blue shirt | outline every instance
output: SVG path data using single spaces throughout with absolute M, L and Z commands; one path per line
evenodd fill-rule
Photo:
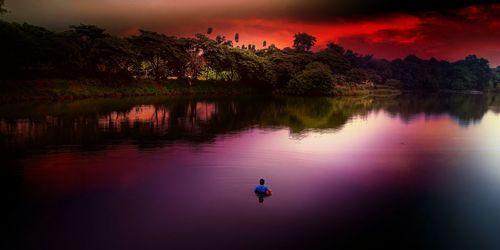
M 265 185 L 257 185 L 255 189 L 255 192 L 260 193 L 265 193 L 267 192 L 269 188 Z

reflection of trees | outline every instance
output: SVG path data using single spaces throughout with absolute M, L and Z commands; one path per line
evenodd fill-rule
M 328 98 L 287 98 L 283 97 L 280 101 L 281 105 L 271 105 L 261 116 L 260 125 L 265 126 L 280 126 L 290 128 L 292 133 L 299 133 L 308 129 L 339 129 L 354 115 L 359 115 L 366 114 L 369 110 L 372 99 L 354 98 L 338 98 L 334 99 Z
M 0 141 L 3 152 L 16 151 L 26 149 L 43 149 L 65 145 L 74 145 L 83 150 L 98 150 L 110 144 L 128 141 L 141 147 L 149 147 L 164 146 L 180 140 L 195 143 L 211 142 L 217 135 L 240 131 L 252 127 L 288 127 L 293 135 L 298 135 L 307 130 L 341 129 L 353 116 L 364 116 L 373 111 L 384 110 L 407 121 L 420 114 L 434 115 L 447 114 L 455 118 L 459 124 L 466 125 L 479 121 L 489 108 L 498 113 L 499 101 L 495 96 L 473 95 L 442 95 L 416 96 L 412 95 L 393 98 L 342 98 L 270 97 L 209 98 L 205 99 L 161 97 L 91 100 L 41 105 L 33 104 L 23 104 L 0 107 Z
M 490 98 L 489 105 L 490 109 L 496 114 L 500 114 L 500 97 L 495 96 L 491 96 Z
M 408 121 L 412 119 L 417 114 L 436 115 L 447 114 L 456 119 L 461 124 L 465 125 L 477 122 L 481 120 L 483 116 L 488 110 L 488 97 L 483 95 L 464 95 L 446 94 L 444 95 L 430 95 L 420 96 L 414 95 L 402 96 L 396 99 L 386 103 L 382 106 L 384 110 L 394 115 L 399 115 L 403 120 Z

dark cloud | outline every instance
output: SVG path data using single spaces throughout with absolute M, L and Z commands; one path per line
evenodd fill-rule
M 447 13 L 448 15 L 437 14 L 425 16 L 420 18 L 421 22 L 418 26 L 405 29 L 383 29 L 371 34 L 364 34 L 340 37 L 338 40 L 342 45 L 359 52 L 386 58 L 400 58 L 410 54 L 415 54 L 421 57 L 427 58 L 434 57 L 450 60 L 459 60 L 470 54 L 476 54 L 482 57 L 489 59 L 492 66 L 500 65 L 500 23 L 500 5 L 487 5 L 483 6 L 471 6 Z
M 307 1 L 298 1 L 289 6 L 289 13 L 291 17 L 299 20 L 316 22 L 319 21 L 327 21 L 347 19 L 362 19 L 394 13 L 401 13 L 421 16 L 431 13 L 438 13 L 444 15 L 453 15 L 455 10 L 463 7 L 497 3 L 499 1 L 485 0 L 474 1 L 468 0 L 448 0 L 444 1 L 434 0 L 378 0 L 309 0 Z

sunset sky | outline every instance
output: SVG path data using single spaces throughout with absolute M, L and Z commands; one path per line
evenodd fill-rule
M 410 0 L 406 1 L 384 0 L 258 0 L 13 0 L 6 0 L 6 8 L 10 11 L 3 18 L 9 21 L 26 22 L 61 31 L 72 24 L 94 24 L 106 28 L 110 33 L 124 35 L 136 33 L 139 28 L 162 32 L 169 35 L 184 36 L 191 36 L 196 33 L 205 33 L 208 27 L 214 27 L 213 36 L 220 34 L 233 39 L 235 31 L 240 34 L 240 43 L 236 45 L 253 43 L 260 47 L 264 40 L 281 48 L 291 46 L 294 33 L 306 32 L 318 37 L 317 50 L 332 41 L 360 53 L 391 59 L 411 54 L 426 58 L 433 57 L 450 60 L 460 59 L 469 54 L 476 54 L 489 60 L 492 67 L 500 64 L 500 4 L 495 4 L 496 1 L 472 1 L 460 0 L 436 1 Z

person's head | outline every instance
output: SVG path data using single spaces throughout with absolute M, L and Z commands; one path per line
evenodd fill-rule
M 264 185 L 265 181 L 264 179 L 260 179 L 259 181 L 260 185 Z

